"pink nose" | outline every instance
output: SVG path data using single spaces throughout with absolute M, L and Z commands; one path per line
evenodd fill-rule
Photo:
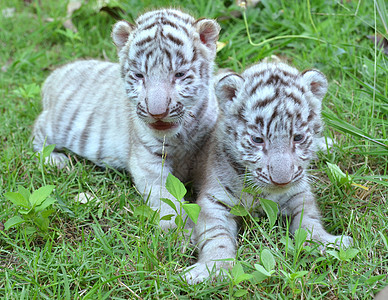
M 168 115 L 168 111 L 167 109 L 164 113 L 158 114 L 153 114 L 149 112 L 148 112 L 151 117 L 157 120 L 160 120 L 164 118 Z
M 273 180 L 272 179 L 271 177 L 271 181 L 274 185 L 279 186 L 285 186 L 291 182 L 291 180 L 287 182 L 277 182 Z

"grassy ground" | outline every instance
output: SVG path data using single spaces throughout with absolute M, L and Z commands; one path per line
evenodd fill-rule
M 332 233 L 344 233 L 352 235 L 356 244 L 348 252 L 332 250 L 323 254 L 303 245 L 303 236 L 288 240 L 287 227 L 279 221 L 272 229 L 267 219 L 244 219 L 239 241 L 238 262 L 228 281 L 187 286 L 180 277 L 180 269 L 190 265 L 195 259 L 194 248 L 185 243 L 177 232 L 163 233 L 153 224 L 152 219 L 142 216 L 140 209 L 142 201 L 132 186 L 129 175 L 112 170 L 102 170 L 79 158 L 73 158 L 71 171 L 44 168 L 35 158 L 29 138 L 33 122 L 40 111 L 40 86 L 51 70 L 57 66 L 78 58 L 96 58 L 116 61 L 116 51 L 109 37 L 114 14 L 123 14 L 129 21 L 148 8 L 171 5 L 172 1 L 121 1 L 121 11 L 112 8 L 99 12 L 91 1 L 73 14 L 73 22 L 78 29 L 76 34 L 61 26 L 66 18 L 66 1 L 32 1 L 32 5 L 15 0 L 2 0 L 0 20 L 0 219 L 2 223 L 18 215 L 17 207 L 5 198 L 5 193 L 18 191 L 19 185 L 30 191 L 49 185 L 57 186 L 51 196 L 56 200 L 49 217 L 47 234 L 24 224 L 0 231 L 0 298 L 9 299 L 124 299 L 178 298 L 311 299 L 372 299 L 374 294 L 387 284 L 388 258 L 388 219 L 387 215 L 388 149 L 388 76 L 387 55 L 366 36 L 388 35 L 386 9 L 381 9 L 372 1 L 262 1 L 254 8 L 247 8 L 246 19 L 253 43 L 249 42 L 241 9 L 228 1 L 185 0 L 173 3 L 200 17 L 218 18 L 223 30 L 219 41 L 227 43 L 217 56 L 218 65 L 240 71 L 249 64 L 270 55 L 278 55 L 299 68 L 318 68 L 327 75 L 330 85 L 323 109 L 328 132 L 337 142 L 332 153 L 324 153 L 312 167 L 315 188 L 326 227 Z M 326 162 L 338 167 L 350 176 L 333 176 Z M 97 197 L 85 204 L 74 200 L 82 192 Z M 15 8 L 7 18 L 5 8 Z M 262 277 L 263 266 L 270 276 Z M 298 38 L 282 37 L 290 35 L 304 35 Z

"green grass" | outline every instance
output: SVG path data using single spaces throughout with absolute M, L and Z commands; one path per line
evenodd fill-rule
M 57 186 L 52 195 L 57 201 L 53 206 L 55 213 L 50 216 L 49 231 L 45 234 L 28 234 L 23 226 L 0 231 L 0 299 L 162 299 L 219 298 L 272 299 L 369 299 L 387 284 L 388 262 L 388 207 L 387 203 L 388 175 L 388 75 L 387 57 L 367 36 L 377 34 L 388 37 L 386 9 L 378 10 L 372 1 L 262 1 L 254 8 L 247 8 L 246 17 L 252 44 L 249 40 L 241 8 L 231 5 L 234 1 L 122 1 L 120 9 L 110 9 L 130 21 L 146 9 L 168 5 L 183 7 L 197 17 L 218 18 L 222 28 L 220 41 L 227 44 L 217 55 L 217 65 L 240 71 L 258 60 L 271 55 L 280 56 L 300 69 L 317 68 L 327 75 L 331 87 L 323 103 L 328 136 L 334 137 L 337 143 L 332 152 L 322 154 L 312 166 L 313 183 L 326 227 L 333 234 L 347 233 L 354 237 L 355 244 L 352 253 L 327 252 L 322 254 L 315 249 L 301 246 L 297 237 L 289 240 L 286 223 L 280 221 L 271 229 L 267 218 L 255 219 L 245 218 L 239 238 L 238 262 L 229 280 L 188 286 L 181 280 L 180 271 L 195 262 L 195 253 L 178 232 L 162 233 L 151 219 L 138 214 L 142 201 L 133 186 L 128 174 L 109 169 L 103 170 L 82 159 L 73 157 L 71 171 L 43 168 L 34 155 L 30 138 L 32 125 L 40 110 L 40 86 L 51 70 L 60 65 L 78 58 L 96 58 L 116 61 L 116 51 L 110 39 L 110 29 L 115 20 L 109 13 L 96 10 L 91 1 L 73 14 L 73 23 L 78 27 L 78 34 L 67 31 L 61 26 L 66 16 L 66 1 L 34 1 L 30 5 L 14 0 L 1 0 L 0 9 L 15 8 L 14 16 L 7 18 L 0 15 L 0 187 L 0 221 L 4 223 L 16 214 L 16 207 L 4 197 L 6 192 L 17 192 L 19 185 L 31 191 L 46 185 Z M 365 186 L 369 190 L 332 180 L 326 162 L 335 164 L 350 175 L 353 183 Z M 275 259 L 271 276 L 263 280 L 257 277 L 255 264 L 264 265 L 263 250 Z M 74 200 L 79 193 L 88 193 L 96 197 L 84 205 Z M 292 35 L 305 38 L 279 38 Z

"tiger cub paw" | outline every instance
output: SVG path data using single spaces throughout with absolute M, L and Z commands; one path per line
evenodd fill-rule
M 67 166 L 69 159 L 64 153 L 54 152 L 52 152 L 49 156 L 45 158 L 45 164 L 56 166 L 58 169 L 62 169 Z
M 208 279 L 214 279 L 218 278 L 225 279 L 227 270 L 232 268 L 233 264 L 233 261 L 218 261 L 216 262 L 212 262 L 204 263 L 198 262 L 183 271 L 183 276 L 186 282 L 191 285 L 200 283 Z
M 344 248 L 348 248 L 354 244 L 353 242 L 353 238 L 349 236 L 343 235 L 339 235 L 341 236 L 334 236 L 335 238 L 334 244 L 336 248 L 340 248 L 338 247 Z
M 353 245 L 353 240 L 350 236 L 342 235 L 335 236 L 333 235 L 326 235 L 328 236 L 320 237 L 317 241 L 323 244 L 319 248 L 324 251 L 328 248 L 337 248 L 337 249 L 341 248 L 345 249 L 348 248 Z

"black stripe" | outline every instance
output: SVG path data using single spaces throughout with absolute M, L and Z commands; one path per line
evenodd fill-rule
M 245 167 L 237 162 L 230 153 L 224 145 L 223 150 L 223 154 L 230 165 L 238 175 L 242 175 L 245 174 Z
M 225 204 L 221 202 L 213 196 L 209 194 L 206 194 L 206 198 L 213 203 L 217 204 L 223 207 L 225 210 L 229 211 L 232 209 L 229 207 Z
M 171 21 L 163 17 L 160 20 L 160 24 L 164 25 L 165 26 L 167 25 L 175 29 L 179 30 L 179 26 Z
M 81 81 L 80 84 L 76 86 L 74 86 L 74 89 L 70 95 L 65 99 L 64 98 L 63 105 L 56 111 L 60 112 L 60 113 L 55 123 L 56 123 L 55 129 L 56 133 L 62 132 L 61 125 L 63 117 L 69 102 L 71 101 L 76 94 L 80 91 L 83 84 Z M 71 82 L 68 86 L 70 87 L 71 86 L 75 83 Z M 63 94 L 59 94 L 57 95 L 61 95 Z
M 90 128 L 94 118 L 95 117 L 94 112 L 90 114 L 81 134 L 79 142 L 80 144 L 79 148 L 80 154 L 82 154 L 86 146 L 90 132 Z
M 281 205 L 283 207 L 287 207 L 289 202 L 296 197 L 300 195 L 305 194 L 305 192 L 303 191 L 301 192 L 299 192 L 289 197 L 289 198 L 286 202 Z
M 106 125 L 106 119 L 104 118 L 101 125 L 99 136 L 99 146 L 97 152 L 96 159 L 99 161 L 103 160 L 102 159 L 102 155 L 104 151 L 104 133 L 106 129 L 105 127 Z
M 148 37 L 135 43 L 135 46 L 141 47 L 142 46 L 146 44 L 146 43 L 150 43 L 150 42 L 154 41 L 154 37 L 148 36 Z
M 259 126 L 257 127 L 262 128 L 264 125 L 264 119 L 262 117 L 258 116 L 256 116 L 255 121 L 255 123 Z
M 184 65 L 188 64 L 188 62 L 185 57 L 183 53 L 179 50 L 178 49 L 175 53 L 174 57 L 176 62 L 177 62 L 178 65 Z
M 179 46 L 183 46 L 184 44 L 184 42 L 179 38 L 174 36 L 170 33 L 169 32 L 166 36 L 169 40 Z
M 192 63 L 196 62 L 198 57 L 198 52 L 197 48 L 194 47 L 193 50 L 193 56 L 191 62 Z
M 224 236 L 230 239 L 230 241 L 231 239 L 233 244 L 234 240 L 230 235 L 229 233 L 221 233 L 213 237 L 206 239 L 206 241 L 204 241 L 199 250 L 200 254 L 201 253 L 203 249 L 208 243 L 212 241 L 216 238 L 222 236 Z
M 230 187 L 225 185 L 226 186 L 224 186 L 226 191 L 234 197 L 237 198 L 234 193 Z
M 200 240 L 203 235 L 208 233 L 209 232 L 220 229 L 224 229 L 227 233 L 228 232 L 225 226 L 221 224 L 217 224 L 219 225 L 214 225 L 214 226 L 208 229 L 207 229 L 200 234 L 198 235 L 197 240 Z
M 252 109 L 255 110 L 259 108 L 262 108 L 273 102 L 278 98 L 274 96 L 270 97 L 268 97 L 262 100 L 257 100 L 255 104 L 253 105 Z
M 150 24 L 143 28 L 140 28 L 141 31 L 145 30 L 143 31 L 145 31 L 150 29 L 154 27 L 155 26 L 159 25 L 158 24 L 157 22 L 154 22 Z
M 292 99 L 293 100 L 295 104 L 302 105 L 302 103 L 300 99 L 293 93 L 292 92 L 290 93 L 286 93 L 286 95 L 287 97 Z
M 62 143 L 67 144 L 68 138 L 70 135 L 70 133 L 74 123 L 78 116 L 80 112 L 80 109 L 82 105 L 82 103 L 80 103 L 77 108 L 73 113 L 66 127 L 63 131 L 60 132 L 64 135 L 62 135 Z M 69 145 L 72 146 L 72 144 Z
M 309 122 L 313 121 L 312 120 L 316 115 L 316 113 L 314 111 L 310 110 L 309 117 L 308 115 L 307 121 Z
M 163 49 L 163 52 L 166 56 L 168 60 L 169 66 L 167 66 L 170 70 L 172 67 L 172 56 L 170 51 L 166 49 Z
M 191 16 L 187 15 L 188 14 L 181 16 L 183 15 L 179 15 L 172 11 L 168 11 L 168 16 L 172 16 L 181 21 L 184 23 L 188 23 L 186 24 L 192 26 L 194 20 Z
M 278 109 L 277 111 L 277 107 L 276 106 L 273 112 L 267 125 L 268 130 L 270 130 L 272 124 L 275 120 L 275 119 L 279 114 Z

